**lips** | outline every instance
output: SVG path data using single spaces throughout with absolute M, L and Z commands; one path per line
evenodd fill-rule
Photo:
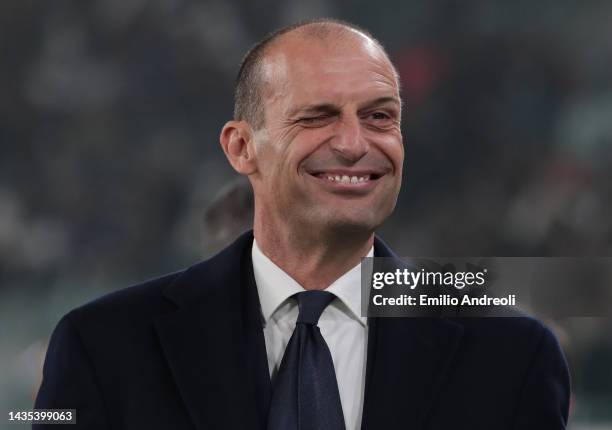
M 360 171 L 343 169 L 344 170 L 307 171 L 310 176 L 315 178 L 330 189 L 339 191 L 342 190 L 358 190 L 365 191 L 370 189 L 375 186 L 377 180 L 384 176 L 386 172 L 382 172 L 367 170 L 358 170 Z

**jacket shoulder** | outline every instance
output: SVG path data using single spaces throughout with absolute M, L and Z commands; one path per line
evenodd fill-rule
M 472 330 L 480 332 L 484 334 L 490 332 L 496 335 L 501 336 L 508 335 L 522 337 L 529 337 L 533 336 L 538 337 L 542 336 L 545 332 L 550 330 L 541 320 L 517 310 L 509 309 L 503 315 L 497 316 L 478 317 L 474 318 L 466 317 L 453 319 L 461 325 L 468 331 Z
M 193 303 L 199 300 L 206 300 L 210 292 L 227 286 L 228 282 L 235 282 L 234 275 L 242 257 L 252 242 L 252 232 L 247 232 L 229 246 L 210 258 L 184 269 L 155 278 L 136 285 L 112 292 L 85 304 L 69 312 L 66 316 L 77 328 L 91 328 L 102 329 L 117 326 L 126 327 L 152 321 L 155 317 L 175 310 L 177 305 Z
M 93 300 L 70 311 L 65 317 L 71 320 L 77 327 L 90 322 L 100 325 L 126 318 L 131 320 L 144 317 L 151 314 L 157 314 L 169 307 L 163 296 L 163 290 L 180 276 L 186 270 L 182 270 L 148 280 L 138 284 L 111 292 Z
M 554 333 L 541 321 L 533 317 L 524 315 L 519 315 L 511 317 L 468 318 L 462 318 L 459 322 L 463 332 L 462 352 L 466 362 L 478 362 L 480 371 L 494 375 L 501 368 L 506 369 L 504 374 L 509 383 L 513 380 L 522 380 L 524 376 L 537 357 L 543 356 L 547 359 L 561 362 L 565 360 L 561 347 Z

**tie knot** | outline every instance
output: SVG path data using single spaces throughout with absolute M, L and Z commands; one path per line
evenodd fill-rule
M 333 294 L 325 291 L 305 291 L 295 295 L 298 302 L 299 311 L 297 323 L 300 323 L 316 325 L 323 311 L 326 307 L 335 297 Z

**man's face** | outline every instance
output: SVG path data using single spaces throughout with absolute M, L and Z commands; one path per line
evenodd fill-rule
M 253 182 L 256 200 L 269 220 L 287 220 L 314 231 L 322 228 L 375 229 L 393 211 L 400 188 L 404 153 L 400 125 L 401 110 L 397 83 L 390 63 L 378 47 L 360 34 L 341 42 L 309 38 L 289 37 L 274 48 L 264 66 L 264 96 L 265 126 L 255 134 L 257 174 Z

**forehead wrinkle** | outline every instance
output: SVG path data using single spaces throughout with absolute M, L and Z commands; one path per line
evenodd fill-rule
M 335 86 L 319 86 L 317 82 L 313 80 L 313 85 L 302 87 L 295 95 L 300 99 L 305 98 L 304 104 L 314 104 L 325 103 L 337 105 L 341 105 L 350 99 L 354 100 L 379 98 L 387 95 L 399 99 L 399 90 L 394 80 L 390 75 L 379 70 L 370 70 L 367 81 L 362 78 L 363 72 L 351 74 L 347 77 L 342 77 L 343 84 Z M 327 73 L 327 79 L 332 80 L 334 75 L 343 75 L 347 72 L 338 70 Z
M 343 110 L 347 104 L 355 103 L 360 109 L 366 105 L 375 104 L 376 101 L 385 100 L 388 102 L 395 101 L 398 107 L 401 108 L 401 101 L 397 87 L 388 79 L 383 76 L 371 79 L 365 89 L 362 83 L 356 83 L 352 86 L 350 80 L 345 87 L 339 89 L 327 88 L 303 88 L 303 90 L 290 95 L 291 99 L 287 98 L 283 98 L 286 108 L 284 114 L 288 117 L 293 117 L 298 114 L 303 114 L 318 111 L 325 111 L 328 113 L 337 113 Z

